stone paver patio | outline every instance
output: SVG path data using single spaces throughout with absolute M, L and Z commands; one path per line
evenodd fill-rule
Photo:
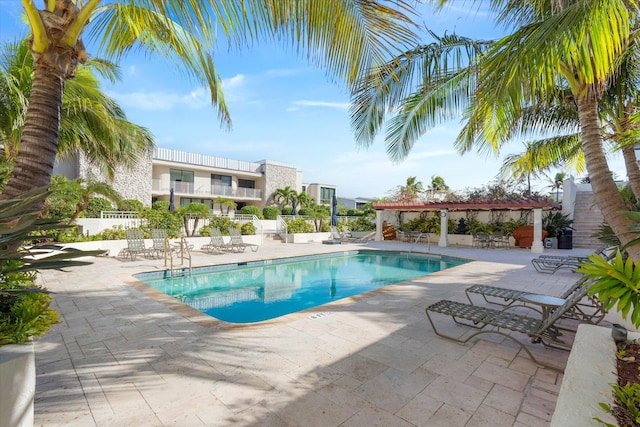
M 409 282 L 256 325 L 234 327 L 169 301 L 158 301 L 147 287 L 128 283 L 133 272 L 163 269 L 163 260 L 99 258 L 90 266 L 41 273 L 41 282 L 53 292 L 61 323 L 36 342 L 37 387 L 35 399 L 35 425 L 52 426 L 386 426 L 548 426 L 562 379 L 561 372 L 537 367 L 517 345 L 499 335 L 486 334 L 464 346 L 435 336 L 425 316 L 424 307 L 442 298 L 466 301 L 463 290 L 475 282 L 524 289 L 558 295 L 579 276 L 564 270 L 551 275 L 537 273 L 529 262 L 536 255 L 525 249 L 479 249 L 431 246 L 431 251 L 476 260 L 470 263 Z M 366 244 L 337 245 L 265 243 L 257 253 L 211 255 L 194 250 L 194 263 L 199 265 L 363 248 L 408 249 L 411 245 L 394 242 L 370 242 Z M 562 370 L 569 354 L 532 344 L 528 346 L 537 358 Z M 439 317 L 439 324 L 449 332 L 469 333 L 469 329 L 453 325 L 449 318 Z M 589 249 L 551 251 L 565 255 L 590 253 Z M 413 250 L 426 251 L 425 245 Z

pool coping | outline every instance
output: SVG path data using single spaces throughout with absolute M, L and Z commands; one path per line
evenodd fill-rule
M 159 270 L 143 270 L 123 273 L 118 276 L 123 282 L 171 310 L 185 319 L 204 327 L 222 330 L 249 330 L 270 327 L 310 317 L 325 312 L 337 307 L 351 304 L 381 293 L 389 292 L 397 288 L 408 284 L 421 285 L 419 281 L 427 277 L 437 276 L 477 261 L 466 258 L 447 255 L 418 253 L 424 255 L 429 255 L 469 261 L 468 262 L 406 281 L 390 284 L 383 287 L 299 311 L 274 318 L 256 322 L 246 323 L 234 323 L 221 320 L 200 311 L 180 301 L 136 278 L 135 275 L 153 272 Z M 397 251 L 382 249 L 366 249 L 364 250 L 352 250 L 332 252 L 318 255 L 333 255 L 341 253 L 345 254 L 355 252 L 387 252 L 410 253 L 406 251 Z M 291 257 L 269 258 L 251 261 L 258 262 L 273 259 L 285 259 L 307 257 L 305 256 L 295 256 Z M 193 265 L 192 269 L 218 265 L 235 264 L 231 263 Z M 311 258 L 315 255 L 307 255 Z

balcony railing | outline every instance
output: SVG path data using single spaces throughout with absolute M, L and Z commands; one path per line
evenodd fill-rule
M 175 181 L 170 183 L 168 187 L 160 180 L 155 179 L 153 182 L 153 191 L 168 194 L 172 187 L 176 193 L 183 194 L 196 194 L 200 196 L 217 196 L 260 199 L 262 198 L 262 192 L 260 189 L 241 187 L 235 188 L 225 185 L 220 185 L 202 186 L 195 189 L 194 187 L 194 183 Z

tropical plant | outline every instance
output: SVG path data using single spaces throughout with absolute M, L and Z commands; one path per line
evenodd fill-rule
M 302 192 L 297 194 L 297 203 L 299 207 L 304 208 L 310 207 L 314 205 L 316 203 L 314 199 L 309 196 L 306 192 Z
M 365 144 L 372 143 L 387 110 L 395 113 L 388 127 L 387 150 L 395 160 L 404 158 L 418 138 L 433 124 L 464 114 L 464 126 L 454 145 L 463 153 L 476 148 L 486 152 L 497 151 L 521 130 L 515 125 L 525 109 L 539 105 L 552 104 L 562 91 L 564 101 L 575 104 L 578 113 L 582 149 L 597 204 L 624 245 L 637 236 L 628 229 L 633 223 L 618 212 L 625 209 L 607 164 L 599 118 L 599 107 L 609 83 L 628 65 L 625 60 L 634 56 L 626 54 L 635 50 L 638 9 L 637 2 L 625 2 L 617 0 L 550 2 L 546 0 L 499 0 L 491 3 L 499 24 L 505 24 L 517 28 L 512 33 L 496 41 L 483 44 L 454 37 L 444 38 L 433 46 L 422 46 L 391 61 L 385 67 L 376 68 L 355 94 L 352 109 L 352 118 L 357 140 Z M 631 247 L 628 252 L 634 260 L 640 261 L 640 247 Z M 454 56 L 450 46 L 459 48 Z
M 289 186 L 284 187 L 276 189 L 273 193 L 273 198 L 275 202 L 279 204 L 282 209 L 287 206 L 291 206 L 294 199 L 297 199 L 298 195 L 296 191 Z
M 396 201 L 401 202 L 413 202 L 418 200 L 421 196 L 424 191 L 424 188 L 422 182 L 417 180 L 415 176 L 411 177 L 408 177 L 405 185 L 401 185 L 397 187 L 394 193 L 391 197 Z
M 111 202 L 104 198 L 100 197 L 92 197 L 89 202 L 86 209 L 84 211 L 84 216 L 88 218 L 100 218 L 102 211 L 109 211 L 113 209 Z
M 203 204 L 205 203 L 192 202 L 185 208 L 180 206 L 176 211 L 177 215 L 181 216 L 183 220 L 183 224 L 186 235 L 192 237 L 198 229 L 198 224 L 200 219 L 206 218 L 210 216 L 210 211 L 207 205 Z M 191 219 L 194 219 L 193 228 L 191 228 L 189 224 Z
M 563 234 L 564 230 L 568 229 L 572 229 L 573 220 L 569 218 L 569 215 L 565 215 L 560 212 L 551 212 L 542 218 L 542 228 L 548 232 L 547 237 L 557 237 Z
M 228 215 L 230 210 L 235 210 L 237 206 L 237 203 L 230 199 L 226 198 L 219 197 L 219 198 L 214 199 L 214 203 L 218 204 L 220 206 L 220 210 L 221 214 L 226 215 Z
M 254 215 L 260 219 L 263 219 L 263 215 L 259 208 L 257 206 L 247 205 L 243 207 L 239 210 L 239 214 Z
M 256 233 L 256 228 L 254 224 L 250 222 L 245 222 L 247 223 L 242 224 L 240 228 L 241 234 L 244 235 L 255 235 Z
M 140 228 L 142 229 L 145 236 L 151 236 L 151 230 L 156 229 L 163 229 L 167 231 L 167 236 L 170 238 L 179 238 L 183 223 L 182 218 L 175 213 L 168 210 L 168 202 L 162 202 L 155 202 L 152 208 L 144 208 L 140 213 L 140 217 L 144 220 Z M 163 203 L 166 203 L 166 208 L 162 209 Z
M 314 226 L 309 223 L 304 219 L 299 218 L 297 219 L 286 220 L 288 234 L 289 233 L 313 233 L 315 230 Z
M 0 346 L 8 344 L 28 342 L 31 338 L 44 334 L 57 320 L 57 313 L 49 308 L 51 299 L 46 290 L 35 284 L 37 271 L 47 269 L 60 269 L 73 266 L 87 265 L 91 262 L 75 260 L 76 258 L 101 254 L 105 251 L 87 251 L 65 250 L 52 254 L 48 251 L 35 248 L 29 249 L 21 243 L 30 244 L 32 234 L 40 235 L 69 227 L 54 219 L 40 218 L 39 207 L 49 194 L 46 189 L 36 189 L 25 193 L 14 199 L 0 201 Z
M 640 281 L 640 268 L 635 266 L 632 259 L 623 257 L 619 249 L 614 259 L 609 262 L 601 256 L 595 254 L 588 257 L 590 263 L 583 263 L 576 271 L 594 279 L 594 283 L 590 286 L 588 291 L 590 295 L 596 295 L 606 311 L 615 306 L 624 319 L 628 318 L 636 328 L 640 328 L 640 289 L 638 285 Z
M 215 49 L 221 34 L 231 46 L 249 45 L 256 39 L 292 40 L 318 64 L 323 65 L 332 76 L 350 86 L 372 66 L 381 62 L 387 53 L 413 41 L 413 34 L 408 27 L 410 21 L 404 13 L 413 11 L 405 0 L 394 2 L 395 9 L 376 1 L 362 0 L 328 0 L 285 2 L 241 2 L 188 0 L 112 1 L 91 0 L 82 2 L 47 0 L 42 11 L 36 7 L 34 0 L 22 0 L 30 31 L 29 47 L 34 57 L 34 76 L 16 166 L 3 194 L 6 199 L 31 188 L 48 185 L 51 176 L 58 143 L 59 117 L 65 83 L 75 75 L 78 64 L 86 64 L 88 57 L 82 39 L 86 29 L 102 51 L 98 56 L 116 60 L 133 50 L 159 54 L 179 65 L 189 76 L 209 89 L 212 104 L 218 109 L 220 120 L 229 126 L 230 118 L 222 91 L 222 85 L 210 53 Z
M 69 181 L 65 176 L 58 175 L 52 181 L 52 194 L 50 198 L 47 202 L 48 209 L 50 214 L 52 205 L 56 203 L 66 203 L 69 207 L 73 206 L 72 214 L 66 218 L 69 224 L 73 223 L 76 219 L 88 206 L 91 200 L 92 196 L 97 195 L 103 196 L 117 204 L 120 200 L 119 194 L 108 184 L 103 182 L 78 178 Z
M 139 200 L 133 199 L 127 199 L 125 200 L 120 200 L 120 201 L 117 206 L 119 211 L 135 212 L 139 212 L 143 210 L 144 206 Z
M 269 220 L 275 220 L 280 213 L 280 210 L 275 206 L 265 206 L 262 212 L 264 219 Z
M 133 165 L 141 153 L 154 144 L 149 130 L 128 121 L 124 112 L 118 104 L 101 90 L 100 84 L 94 73 L 113 82 L 118 79 L 120 74 L 118 67 L 108 61 L 92 58 L 83 66 L 79 66 L 73 78 L 66 85 L 60 112 L 60 126 L 57 155 L 60 159 L 75 156 L 80 152 L 95 166 L 101 169 L 108 176 L 112 178 L 117 165 L 128 166 Z M 0 138 L 3 142 L 5 159 L 10 162 L 15 161 L 18 152 L 34 75 L 33 58 L 26 41 L 3 44 L 0 54 L 0 123 Z

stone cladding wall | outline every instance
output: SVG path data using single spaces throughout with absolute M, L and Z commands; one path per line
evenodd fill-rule
M 125 200 L 133 199 L 142 202 L 144 206 L 150 207 L 152 196 L 152 149 L 141 155 L 137 163 L 131 168 L 125 168 L 117 165 L 114 180 L 109 180 L 100 169 L 90 163 L 84 155 L 80 154 L 79 159 L 79 168 L 80 172 L 79 176 L 85 179 L 93 179 L 109 183 L 121 196 Z
M 296 186 L 297 171 L 295 168 L 271 164 L 268 162 L 263 163 L 265 181 L 264 196 L 263 198 L 265 206 L 276 205 L 276 204 L 273 198 L 273 194 L 276 189 L 283 188 L 288 186 L 299 192 L 301 190 Z

